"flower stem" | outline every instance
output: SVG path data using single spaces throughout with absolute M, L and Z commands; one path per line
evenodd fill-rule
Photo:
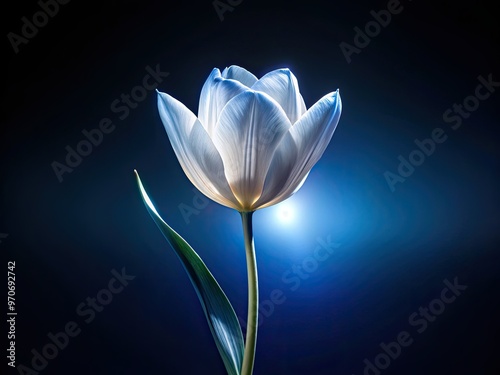
M 241 212 L 247 263 L 248 285 L 248 305 L 247 328 L 245 347 L 241 375 L 252 375 L 253 371 L 256 347 L 258 320 L 258 306 L 259 302 L 258 289 L 258 281 L 257 268 L 253 235 L 252 222 L 252 218 L 253 212 Z

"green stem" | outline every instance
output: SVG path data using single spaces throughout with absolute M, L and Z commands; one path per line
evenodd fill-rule
M 253 236 L 252 219 L 253 212 L 241 212 L 247 263 L 248 285 L 248 305 L 247 328 L 245 347 L 241 375 L 252 375 L 253 371 L 256 347 L 258 320 L 258 306 L 259 302 L 258 291 L 258 281 L 257 268 Z

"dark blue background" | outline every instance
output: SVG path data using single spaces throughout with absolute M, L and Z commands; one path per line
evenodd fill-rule
M 16 54 L 5 36 L 5 83 L 2 100 L 0 233 L 9 234 L 0 244 L 3 268 L 9 259 L 16 262 L 17 287 L 16 362 L 30 367 L 32 348 L 40 351 L 49 341 L 46 334 L 61 331 L 67 322 L 76 321 L 82 332 L 39 374 L 224 374 L 223 367 L 196 296 L 185 273 L 143 206 L 131 171 L 136 167 L 162 216 L 202 255 L 242 318 L 246 313 L 246 270 L 239 214 L 211 202 L 186 223 L 178 205 L 192 205 L 193 189 L 179 165 L 159 119 L 153 91 L 122 121 L 110 109 L 111 102 L 141 83 L 148 65 L 171 73 L 158 88 L 174 96 L 196 113 L 201 86 L 212 68 L 238 64 L 261 76 L 274 68 L 289 67 L 298 78 L 307 107 L 329 92 L 340 87 L 344 110 L 332 142 L 299 193 L 286 202 L 295 216 L 288 224 L 279 219 L 280 205 L 254 214 L 261 297 L 266 300 L 274 289 L 282 290 L 287 299 L 262 324 L 259 333 L 255 374 L 363 375 L 364 359 L 372 361 L 381 351 L 379 343 L 394 341 L 401 331 L 409 331 L 415 341 L 381 374 L 498 374 L 500 273 L 498 252 L 500 224 L 498 123 L 499 93 L 495 92 L 455 131 L 441 118 L 446 110 L 474 92 L 480 75 L 500 81 L 498 18 L 489 2 L 402 2 L 404 9 L 348 64 L 338 45 L 343 41 L 353 45 L 354 27 L 364 28 L 372 10 L 386 9 L 387 1 L 343 2 L 244 1 L 220 20 L 211 2 L 144 1 L 70 2 Z M 66 144 L 75 147 L 83 138 L 81 130 L 94 128 L 107 116 L 117 127 L 60 183 L 52 169 L 52 161 L 64 162 Z M 406 158 L 416 147 L 413 140 L 427 138 L 439 126 L 449 137 L 392 193 L 384 177 L 385 171 L 397 172 L 399 154 Z M 456 279 L 469 287 L 421 335 L 408 323 L 409 316 L 441 295 L 444 280 Z M 108 285 L 112 269 L 122 270 L 136 277 L 87 325 L 75 311 L 78 305 Z M 282 275 L 314 252 L 319 238 L 329 237 L 340 246 L 294 291 Z M 31 17 L 39 8 L 34 0 L 5 9 L 5 32 L 20 33 L 22 16 Z M 5 324 L 1 344 L 7 345 Z

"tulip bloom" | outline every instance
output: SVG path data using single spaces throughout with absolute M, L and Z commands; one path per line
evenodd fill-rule
M 217 202 L 240 212 L 242 219 L 248 274 L 248 308 L 247 331 L 244 347 L 240 325 L 230 304 L 201 259 L 187 243 L 161 219 L 144 189 L 137 173 L 137 178 L 146 207 L 157 224 L 182 261 L 198 293 L 217 345 L 229 374 L 248 375 L 253 374 L 258 322 L 258 281 L 252 225 L 252 214 L 256 210 L 279 203 L 294 194 L 302 185 L 311 169 L 320 158 L 328 145 L 339 121 L 342 106 L 339 91 L 330 92 L 307 110 L 299 89 L 297 80 L 289 69 L 274 70 L 258 80 L 253 74 L 238 66 L 230 66 L 221 73 L 218 68 L 213 70 L 203 86 L 199 102 L 198 118 L 180 102 L 167 94 L 158 92 L 158 107 L 160 116 L 178 160 L 188 178 L 204 195 Z
M 183 104 L 167 94 L 158 92 L 158 103 L 159 113 L 175 153 L 187 177 L 202 193 L 214 201 L 242 212 L 250 212 L 279 203 L 294 194 L 302 185 L 311 169 L 320 158 L 330 141 L 340 118 L 342 104 L 338 90 L 327 94 L 307 110 L 299 89 L 297 80 L 289 69 L 274 70 L 258 80 L 253 74 L 238 66 L 230 66 L 221 73 L 217 67 L 213 70 L 202 88 L 197 117 Z

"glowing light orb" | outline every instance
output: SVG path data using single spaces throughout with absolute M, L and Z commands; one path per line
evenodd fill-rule
M 279 220 L 283 223 L 290 223 L 294 218 L 294 211 L 293 207 L 289 204 L 281 204 L 277 209 L 277 215 Z

